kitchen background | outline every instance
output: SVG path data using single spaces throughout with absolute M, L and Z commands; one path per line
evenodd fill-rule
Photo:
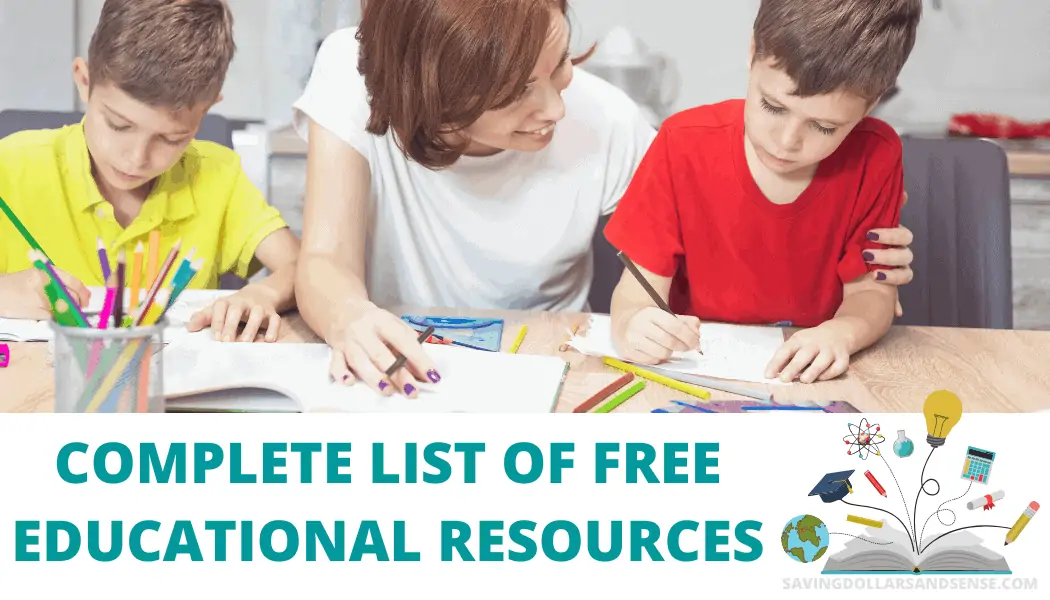
M 880 107 L 877 115 L 907 134 L 942 135 L 953 113 L 995 113 L 1025 121 L 1050 121 L 1050 0 L 928 0 L 917 45 L 899 80 L 899 92 Z M 740 95 L 746 87 L 746 61 L 751 23 L 759 0 L 571 0 L 575 45 L 581 49 L 599 40 L 601 53 L 585 66 L 625 87 L 652 111 L 654 122 L 676 110 Z M 230 0 L 239 52 L 230 70 L 222 103 L 213 111 L 242 123 L 235 142 L 250 175 L 296 229 L 300 226 L 305 164 L 303 144 L 287 130 L 291 105 L 305 85 L 318 43 L 332 30 L 357 23 L 360 0 Z M 67 111 L 80 109 L 71 80 L 71 59 L 84 54 L 103 2 L 99 0 L 0 0 L 0 110 L 11 108 Z M 1050 139 L 1007 143 L 1013 177 L 1012 194 L 1015 328 L 1050 329 Z

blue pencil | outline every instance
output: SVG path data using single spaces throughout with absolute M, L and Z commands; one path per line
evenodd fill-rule
M 791 406 L 779 405 L 777 406 L 742 406 L 740 410 L 747 411 L 819 411 L 823 412 L 825 410 L 821 407 Z

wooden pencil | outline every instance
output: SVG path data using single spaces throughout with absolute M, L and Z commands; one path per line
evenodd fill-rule
M 116 301 L 113 312 L 114 327 L 121 327 L 125 312 L 124 306 L 125 298 L 124 292 L 125 288 L 126 260 L 126 253 L 122 247 L 118 252 L 116 262 Z
M 154 302 L 159 291 L 174 263 L 181 246 L 181 240 L 178 240 L 173 246 L 160 270 L 155 277 L 148 293 L 145 299 L 139 309 L 136 317 L 135 324 L 140 325 Z
M 403 367 L 407 359 L 404 355 L 398 352 L 395 362 L 385 371 L 386 376 L 390 377 L 397 371 Z M 432 335 L 435 329 L 433 326 L 430 326 L 417 337 L 417 343 L 421 344 Z
M 24 225 L 0 196 L 0 211 L 4 212 L 8 219 L 30 247 L 41 254 L 47 262 L 52 262 L 50 258 Z
M 133 256 L 130 284 L 131 288 L 129 305 L 131 309 L 135 309 L 139 305 L 140 299 L 140 293 L 142 278 L 144 247 L 140 240 L 136 246 Z
M 620 251 L 617 256 L 634 277 L 660 309 L 674 316 L 674 313 L 666 302 L 660 296 L 652 286 L 626 254 Z M 697 348 L 698 352 L 703 355 L 702 349 Z
M 111 272 L 108 255 L 105 243 L 101 237 L 97 237 L 97 252 L 101 268 L 103 283 L 107 285 L 110 278 Z
M 161 238 L 159 230 L 154 229 L 149 235 L 149 239 L 147 271 L 144 288 L 151 289 L 157 276 L 157 272 L 159 260 L 160 244 Z
M 634 378 L 635 374 L 631 372 L 626 372 L 610 384 L 603 388 L 573 410 L 574 413 L 586 413 L 610 396 L 613 392 L 621 388 L 631 382 Z
M 638 393 L 645 387 L 646 383 L 644 379 L 639 379 L 637 382 L 600 407 L 595 410 L 596 413 L 608 413 L 614 410 Z
M 523 325 L 520 330 L 512 346 L 509 351 L 509 353 L 517 353 L 524 339 L 527 332 L 527 326 Z

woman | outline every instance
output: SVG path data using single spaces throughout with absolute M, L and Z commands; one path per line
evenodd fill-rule
M 570 57 L 567 0 L 368 0 L 359 27 L 334 32 L 321 46 L 308 87 L 295 106 L 295 127 L 310 141 L 303 237 L 296 291 L 301 316 L 333 349 L 332 375 L 340 382 L 363 381 L 385 395 L 401 393 L 414 398 L 420 381 L 439 382 L 440 374 L 416 340 L 416 332 L 382 307 L 401 306 L 585 311 L 592 272 L 591 244 L 599 218 L 611 214 L 655 134 L 639 107 L 617 88 L 575 67 L 582 60 Z M 909 282 L 911 253 L 905 248 L 880 251 L 874 263 L 903 267 L 889 270 L 887 284 Z M 912 237 L 905 229 L 878 232 L 884 244 L 906 246 Z M 396 360 L 390 347 L 406 355 L 406 368 L 389 378 L 383 372 Z

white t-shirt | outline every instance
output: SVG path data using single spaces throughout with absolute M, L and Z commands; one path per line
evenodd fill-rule
M 464 157 L 447 170 L 432 171 L 407 158 L 397 147 L 391 131 L 380 137 L 364 131 L 370 112 L 364 79 L 357 71 L 356 28 L 335 31 L 321 44 L 305 94 L 294 104 L 294 126 L 304 139 L 308 138 L 308 117 L 348 143 L 367 159 L 371 172 L 371 205 L 366 265 L 369 298 L 379 306 L 405 305 L 422 307 L 586 311 L 593 270 L 592 243 L 599 217 L 613 211 L 656 133 L 640 109 L 622 90 L 578 68 L 563 95 L 566 113 L 548 146 L 539 152 L 504 151 L 489 157 Z

